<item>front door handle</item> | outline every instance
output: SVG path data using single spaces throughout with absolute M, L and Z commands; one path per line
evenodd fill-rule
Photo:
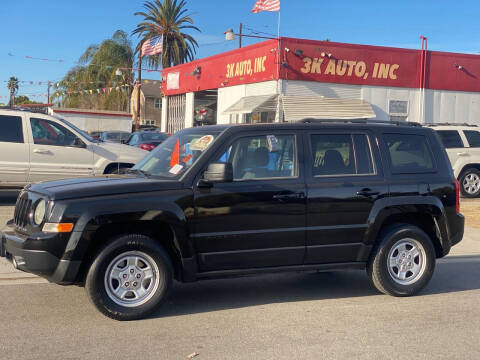
M 457 155 L 460 156 L 467 156 L 470 155 L 466 152 L 458 152 Z
M 43 154 L 50 154 L 51 152 L 50 150 L 44 149 L 34 149 L 33 151 L 34 153 Z
M 292 193 L 281 193 L 273 195 L 273 197 L 272 198 L 281 202 L 286 202 L 284 201 L 303 199 L 305 198 L 305 193 L 303 192 L 296 192 Z
M 375 196 L 381 194 L 377 191 L 373 191 L 373 190 L 369 188 L 365 188 L 361 190 L 356 192 L 357 196 L 366 197 L 370 197 Z

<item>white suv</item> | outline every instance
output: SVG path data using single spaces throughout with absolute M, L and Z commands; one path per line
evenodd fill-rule
M 445 147 L 453 169 L 455 176 L 460 182 L 460 188 L 463 196 L 468 197 L 476 197 L 480 195 L 480 128 L 475 125 L 459 124 L 434 124 L 429 126 L 436 130 L 442 141 Z
M 22 187 L 32 182 L 55 180 L 72 177 L 94 176 L 109 173 L 119 173 L 132 166 L 145 156 L 148 152 L 140 149 L 120 144 L 102 142 L 94 139 L 67 121 L 44 114 L 15 110 L 0 109 L 0 188 L 13 188 Z

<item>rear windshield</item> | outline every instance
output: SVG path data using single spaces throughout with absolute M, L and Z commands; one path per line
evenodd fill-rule
M 432 153 L 427 137 L 423 135 L 411 134 L 397 134 L 391 133 L 383 135 L 388 151 L 391 169 L 392 173 L 401 174 L 407 174 L 433 172 L 435 169 Z

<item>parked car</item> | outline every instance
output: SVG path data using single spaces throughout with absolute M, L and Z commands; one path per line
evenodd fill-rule
M 138 147 L 144 150 L 149 151 L 153 150 L 157 146 L 167 139 L 169 135 L 164 133 L 153 131 L 139 131 L 132 134 L 124 143 L 128 145 Z
M 102 131 L 92 131 L 88 133 L 90 137 L 94 138 L 95 139 L 99 139 L 102 133 Z
M 438 133 L 445 147 L 453 169 L 455 176 L 460 182 L 461 192 L 464 197 L 474 198 L 480 196 L 480 129 L 476 125 L 460 124 L 434 124 L 430 126 Z
M 84 132 L 66 121 L 44 114 L 25 111 L 5 110 L 0 110 L 0 187 L 7 188 L 24 187 L 27 183 L 85 176 L 95 176 L 107 173 L 115 173 L 122 172 L 131 167 L 145 156 L 147 152 L 120 144 L 102 142 L 94 139 Z
M 223 277 L 285 271 L 309 271 L 347 269 L 365 269 L 378 291 L 395 296 L 409 296 L 417 293 L 427 285 L 434 271 L 436 259 L 448 254 L 452 246 L 462 240 L 465 220 L 459 211 L 459 185 L 453 174 L 444 148 L 433 130 L 407 123 L 375 124 L 367 122 L 330 122 L 309 120 L 305 123 L 208 126 L 185 129 L 169 137 L 124 176 L 50 182 L 28 186 L 19 196 L 14 216 L 5 229 L 0 252 L 19 269 L 40 275 L 55 283 L 83 285 L 94 305 L 104 314 L 117 320 L 129 320 L 143 317 L 154 311 L 165 298 L 174 279 L 184 282 Z
M 101 133 L 100 139 L 104 141 L 109 142 L 122 143 L 129 139 L 131 135 L 131 133 L 124 131 L 105 131 Z

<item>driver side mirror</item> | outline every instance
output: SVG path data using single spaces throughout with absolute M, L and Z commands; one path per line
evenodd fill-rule
M 210 186 L 216 182 L 233 182 L 233 168 L 231 163 L 215 162 L 208 165 L 207 169 L 204 173 L 203 177 L 200 181 L 199 185 Z

